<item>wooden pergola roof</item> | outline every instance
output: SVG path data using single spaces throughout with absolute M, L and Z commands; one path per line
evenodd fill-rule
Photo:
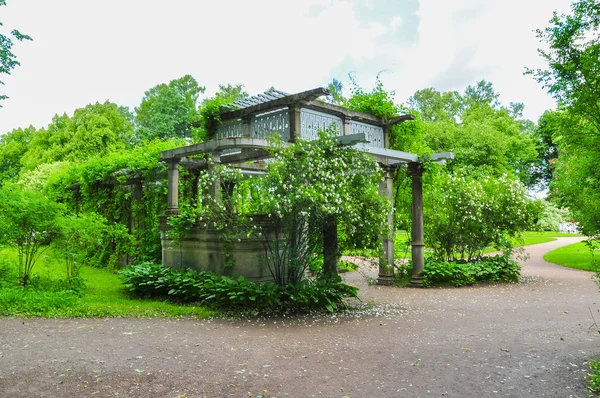
M 294 94 L 288 94 L 281 91 L 272 89 L 266 92 L 237 102 L 234 106 L 236 109 L 227 110 L 221 113 L 220 118 L 222 122 L 230 120 L 242 118 L 283 108 L 297 106 L 314 110 L 334 115 L 345 119 L 357 121 L 383 127 L 394 125 L 407 120 L 413 120 L 415 116 L 408 114 L 399 116 L 389 120 L 384 119 L 365 112 L 356 111 L 336 105 L 316 100 L 320 97 L 331 94 L 329 90 L 323 87 L 313 89 Z

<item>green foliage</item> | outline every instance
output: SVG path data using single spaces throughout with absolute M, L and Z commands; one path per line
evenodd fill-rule
M 110 244 L 106 239 L 110 232 L 106 219 L 96 214 L 90 213 L 85 213 L 78 216 L 70 215 L 65 216 L 60 219 L 60 236 L 54 242 L 55 251 L 61 254 L 64 259 L 66 275 L 66 279 L 70 284 L 77 280 L 79 276 L 79 270 L 83 264 L 92 265 L 99 265 L 98 253 L 102 253 L 105 246 Z M 117 250 L 118 254 L 124 250 L 120 247 Z
M 536 216 L 535 225 L 536 229 L 543 231 L 553 231 L 557 232 L 560 230 L 560 226 L 562 222 L 569 220 L 569 213 L 566 209 L 561 209 L 551 202 L 541 199 L 537 199 L 534 203 L 537 211 L 534 213 Z
M 225 85 L 219 85 L 219 90 L 214 97 L 204 100 L 201 105 L 200 110 L 200 129 L 204 136 L 210 138 L 212 127 L 217 124 L 221 123 L 220 114 L 228 110 L 232 110 L 236 108 L 235 102 L 247 98 L 249 95 L 240 84 L 233 86 L 230 84 Z
M 554 14 L 546 28 L 537 31 L 538 39 L 548 47 L 538 51 L 547 63 L 547 68 L 527 71 L 539 82 L 543 84 L 559 103 L 562 111 L 552 114 L 552 123 L 549 127 L 552 141 L 558 148 L 559 157 L 553 172 L 554 181 L 550 189 L 564 207 L 568 207 L 573 213 L 575 219 L 579 221 L 582 232 L 588 236 L 597 236 L 600 232 L 600 214 L 597 210 L 600 203 L 600 193 L 598 189 L 600 178 L 598 163 L 600 159 L 600 114 L 597 109 L 600 103 L 600 86 L 598 80 L 600 73 L 600 37 L 597 33 L 600 26 L 600 6 L 596 0 L 577 0 L 572 3 L 570 13 L 565 15 Z
M 72 118 L 65 114 L 61 116 L 56 115 L 46 129 L 39 130 L 32 135 L 27 151 L 20 160 L 24 170 L 32 170 L 40 164 L 61 161 L 83 161 L 95 157 L 103 157 L 110 153 L 128 148 L 133 132 L 132 117 L 128 109 L 107 101 L 102 104 L 98 103 L 74 110 Z
M 433 89 L 418 90 L 409 101 L 412 110 L 422 122 L 416 125 L 416 135 L 413 139 L 421 141 L 420 151 L 426 152 L 452 151 L 456 158 L 446 166 L 452 171 L 460 169 L 470 171 L 485 168 L 490 175 L 499 176 L 504 174 L 517 175 L 523 183 L 529 186 L 535 185 L 541 177 L 534 172 L 538 156 L 532 122 L 519 119 L 521 104 L 511 103 L 510 107 L 502 107 L 498 101 L 499 94 L 495 92 L 490 82 L 480 81 L 474 86 L 468 86 L 462 95 L 455 91 L 441 93 Z
M 32 316 L 44 316 L 53 317 L 57 316 L 66 310 L 76 305 L 79 300 L 78 295 L 72 291 L 65 291 L 53 292 L 20 287 L 14 287 L 16 288 L 4 289 L 0 292 L 0 315 L 6 315 L 17 316 L 21 315 Z
M 33 39 L 29 36 L 21 33 L 18 30 L 14 29 L 10 32 L 10 36 L 0 33 L 0 74 L 10 74 L 13 69 L 20 64 L 12 50 L 14 44 L 13 39 L 19 41 L 27 40 L 31 41 Z M 0 7 L 6 5 L 6 0 L 0 0 Z M 0 95 L 0 101 L 9 98 L 5 95 Z M 0 21 L 0 27 L 4 26 Z M 0 85 L 4 84 L 1 80 Z
M 272 282 L 253 283 L 240 276 L 232 278 L 194 270 L 179 270 L 146 263 L 125 268 L 121 273 L 127 287 L 135 296 L 142 297 L 167 298 L 185 302 L 200 302 L 215 308 L 230 310 L 233 309 L 274 313 L 285 311 L 300 312 L 315 309 L 325 309 L 333 312 L 342 304 L 345 298 L 356 298 L 357 289 L 341 283 L 341 279 L 330 279 L 304 280 L 296 284 L 280 286 Z
M 283 231 L 284 240 L 277 239 L 268 247 L 267 260 L 274 260 L 269 265 L 281 285 L 298 283 L 311 258 L 322 249 L 325 255 L 324 273 L 335 273 L 339 254 L 338 243 L 325 238 L 326 226 L 333 226 L 339 234 L 344 236 L 343 244 L 350 247 L 379 248 L 379 237 L 388 233 L 386 222 L 390 204 L 377 192 L 382 171 L 371 157 L 354 149 L 338 145 L 334 137 L 339 133 L 334 128 L 319 132 L 317 141 L 297 140 L 292 146 L 274 142 L 272 149 L 274 158 L 267 166 L 267 174 L 258 183 L 258 191 L 262 193 L 255 202 L 255 213 L 270 214 L 278 220 Z M 286 269 L 289 274 L 279 273 L 279 269 Z M 333 269 L 328 269 L 328 264 L 333 264 Z M 332 261 L 328 261 L 328 256 L 332 256 Z M 333 245 L 325 249 L 326 244 Z
M 0 186 L 7 182 L 16 182 L 17 179 L 22 168 L 21 161 L 22 156 L 26 153 L 30 141 L 36 130 L 33 126 L 23 129 L 16 129 L 6 134 L 0 135 Z
M 589 360 L 590 373 L 587 374 L 587 384 L 590 396 L 600 396 L 600 360 Z
M 136 140 L 148 142 L 158 138 L 162 140 L 174 138 L 192 138 L 195 134 L 193 126 L 200 118 L 197 109 L 198 94 L 205 92 L 205 88 L 198 85 L 197 81 L 190 75 L 186 75 L 180 78 L 170 81 L 169 84 L 160 84 L 146 91 L 140 106 L 135 109 L 136 135 Z
M 340 260 L 338 263 L 338 272 L 340 273 L 353 272 L 358 270 L 359 268 L 356 264 L 349 262 Z
M 46 247 L 58 236 L 60 231 L 59 218 L 63 211 L 63 207 L 39 194 L 20 190 L 5 186 L 0 191 L 0 241 L 17 248 L 19 255 L 18 267 L 20 283 L 25 287 L 28 283 L 37 260 Z
M 480 257 L 472 261 L 467 262 L 463 261 L 450 261 L 427 259 L 422 274 L 424 287 L 450 285 L 457 287 L 471 285 L 480 282 L 494 283 L 499 282 L 508 282 L 506 283 L 518 282 L 520 278 L 520 265 L 511 258 L 512 252 L 501 255 L 497 255 L 492 257 Z
M 532 211 L 533 204 L 526 196 L 525 188 L 518 180 L 506 176 L 495 178 L 485 176 L 478 178 L 457 174 L 436 173 L 433 185 L 426 190 L 424 196 L 424 221 L 426 242 L 431 246 L 435 258 L 451 260 L 457 257 L 471 259 L 478 257 L 488 247 L 503 249 L 512 247 L 509 238 L 517 236 L 533 224 Z

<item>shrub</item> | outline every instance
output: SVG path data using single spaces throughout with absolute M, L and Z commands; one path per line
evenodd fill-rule
M 41 254 L 59 234 L 59 224 L 58 219 L 63 210 L 62 206 L 37 193 L 26 191 L 21 191 L 12 187 L 5 186 L 0 191 L 0 240 L 16 247 L 19 255 L 18 270 L 20 283 L 25 287 L 28 283 L 34 267 Z
M 254 283 L 241 276 L 231 277 L 216 275 L 209 272 L 190 270 L 177 270 L 159 265 L 145 263 L 125 268 L 121 273 L 130 292 L 139 297 L 164 298 L 185 302 L 200 302 L 211 307 L 221 309 L 241 309 L 268 312 L 278 312 L 287 311 L 300 312 L 313 309 L 325 309 L 335 311 L 343 302 L 345 298 L 357 298 L 357 288 L 341 283 L 341 278 L 308 280 L 282 287 L 272 282 Z
M 525 188 L 516 178 L 511 178 L 505 175 L 501 177 L 481 176 L 469 176 L 456 173 L 448 175 L 436 174 L 433 186 L 429 187 L 424 197 L 425 239 L 433 250 L 435 258 L 451 261 L 457 257 L 470 260 L 478 258 L 487 247 L 495 247 L 501 250 L 511 247 L 510 238 L 519 236 L 525 229 L 533 225 L 533 202 L 527 198 Z
M 459 287 L 461 286 L 472 285 L 478 282 L 508 282 L 506 283 L 518 282 L 520 278 L 520 265 L 511 258 L 512 253 L 508 253 L 503 255 L 498 255 L 491 257 L 482 257 L 470 262 L 458 260 L 452 261 L 442 261 L 430 259 L 426 259 L 425 267 L 422 274 L 423 278 L 423 286 L 449 285 Z

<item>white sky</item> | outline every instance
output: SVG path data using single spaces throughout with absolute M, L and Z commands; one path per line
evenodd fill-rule
M 21 64 L 10 76 L 0 76 L 6 85 L 0 87 L 0 92 L 11 97 L 0 103 L 0 135 L 17 127 L 45 127 L 55 114 L 72 114 L 76 108 L 107 100 L 133 108 L 139 104 L 145 91 L 155 85 L 190 74 L 213 95 L 219 83 L 242 83 L 252 95 L 272 87 L 292 93 L 326 85 L 335 77 L 347 83 L 347 72 L 355 72 L 358 83 L 367 91 L 373 87 L 376 74 L 381 70 L 385 88 L 396 91 L 396 102 L 403 103 L 418 89 L 433 87 L 441 91 L 460 90 L 482 79 L 492 81 L 503 103 L 521 102 L 525 103 L 525 117 L 536 121 L 544 110 L 555 108 L 554 102 L 531 76 L 522 76 L 526 67 L 545 67 L 536 50 L 540 46 L 533 30 L 545 27 L 554 10 L 569 12 L 569 0 L 197 0 L 8 0 L 6 7 L 0 7 L 0 22 L 5 23 L 3 32 L 15 28 L 33 37 L 33 42 L 17 43 L 13 48 Z

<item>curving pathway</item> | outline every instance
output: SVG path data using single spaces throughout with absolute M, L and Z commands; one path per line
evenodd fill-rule
M 562 268 L 543 261 L 542 254 L 557 247 L 574 242 L 579 238 L 561 238 L 556 241 L 527 247 L 531 257 L 524 266 L 524 282 L 512 285 L 497 285 L 455 289 L 404 289 L 370 286 L 354 275 L 347 277 L 360 285 L 363 302 L 369 305 L 361 314 L 243 321 L 208 320 L 138 319 L 42 320 L 0 319 L 0 397 L 247 397 L 270 396 L 305 397 L 587 397 L 584 377 L 586 373 L 585 356 L 600 357 L 600 335 L 592 317 L 600 322 L 600 295 L 590 273 Z

